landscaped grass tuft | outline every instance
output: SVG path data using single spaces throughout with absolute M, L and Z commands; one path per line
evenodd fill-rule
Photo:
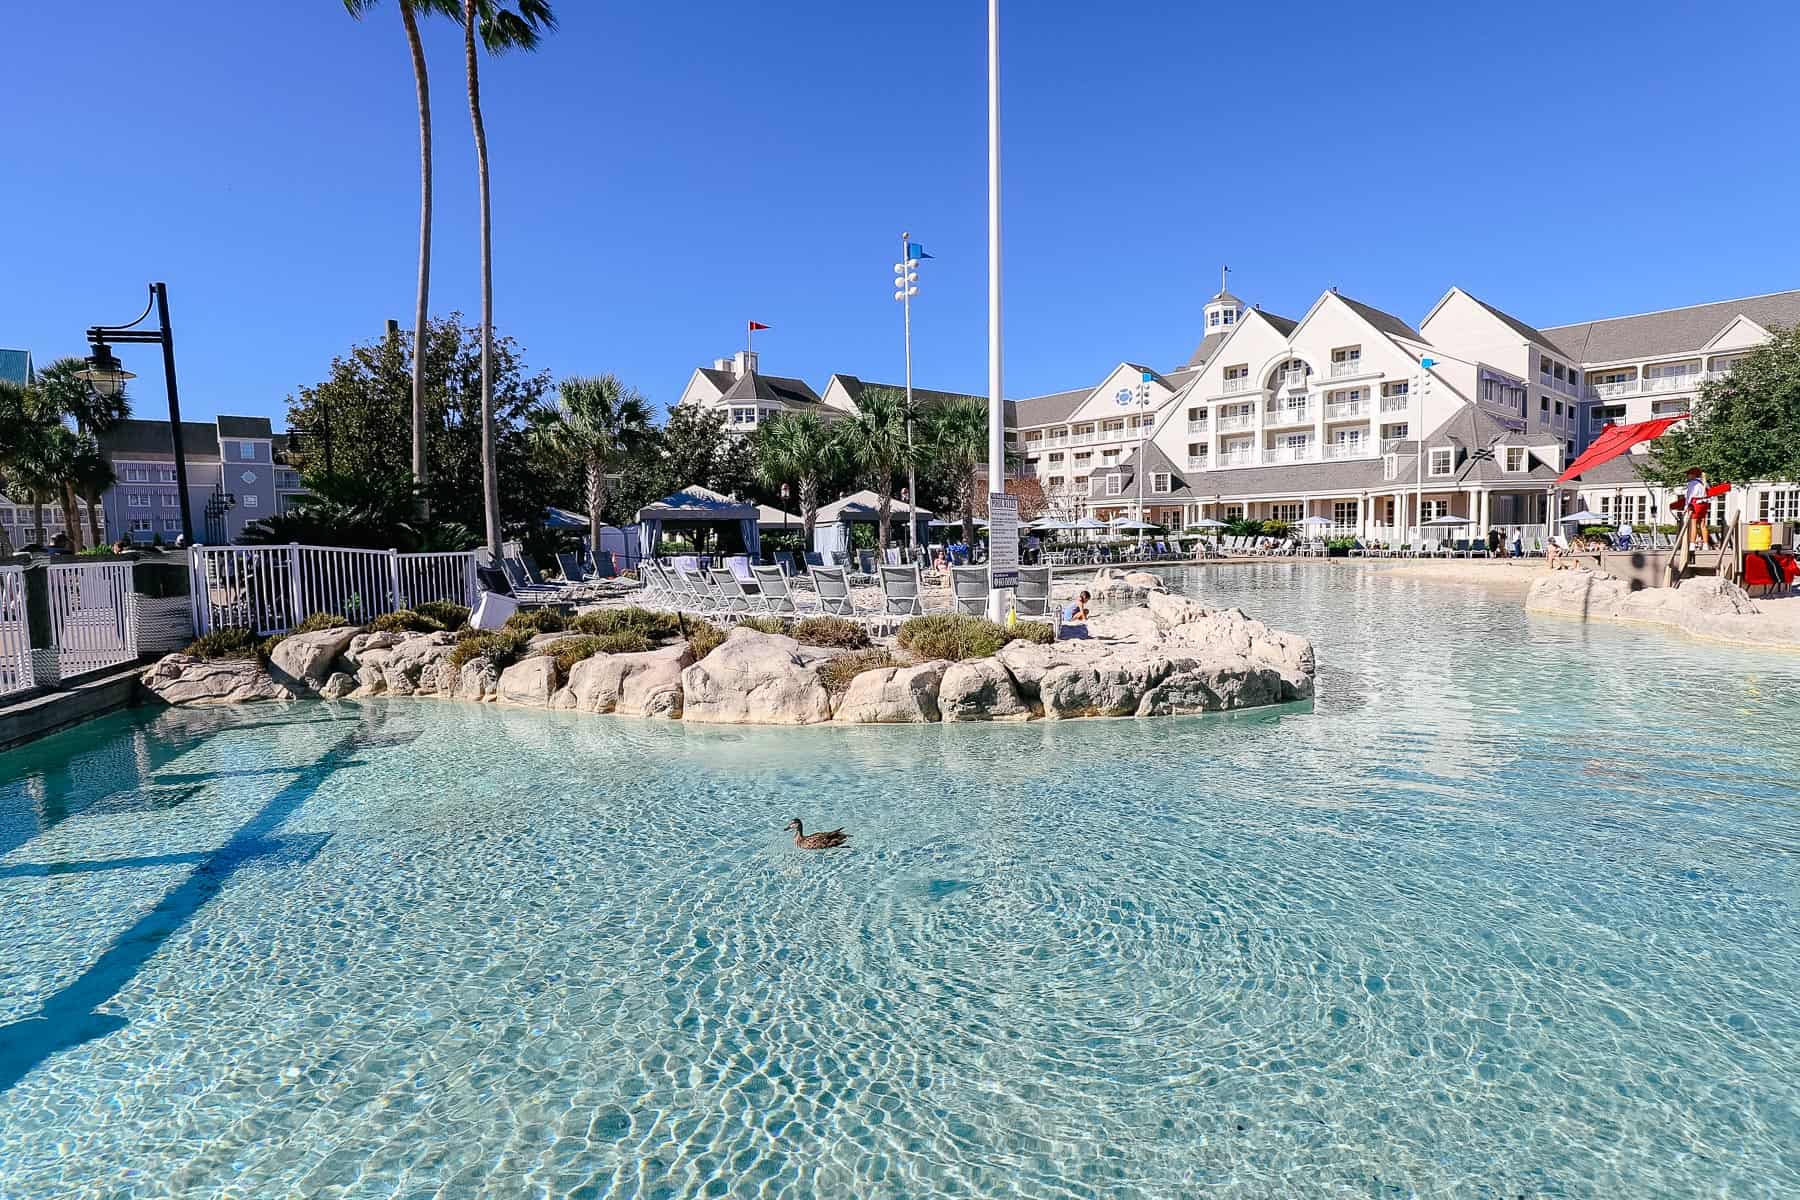
M 440 627 L 447 630 L 457 630 L 468 621 L 471 611 L 467 606 L 448 601 L 427 601 L 414 606 L 414 611 L 426 618 L 437 622 Z
M 460 637 L 449 658 L 451 665 L 459 670 L 467 663 L 477 657 L 487 657 L 497 670 L 503 670 L 518 661 L 528 651 L 531 633 L 521 630 L 504 629 L 489 633 L 470 631 Z
M 370 624 L 369 628 L 376 632 L 394 632 L 427 633 L 442 631 L 445 627 L 439 622 L 415 610 L 403 609 L 376 617 Z
M 1013 627 L 1006 630 L 1007 641 L 1023 641 L 1038 644 L 1052 644 L 1056 639 L 1056 630 L 1051 624 L 1040 622 L 1020 621 Z
M 671 639 L 681 635 L 681 618 L 675 614 L 656 612 L 639 607 L 596 610 L 580 614 L 568 623 L 568 628 L 576 632 L 599 636 L 627 632 L 636 632 L 653 641 Z
M 315 612 L 306 617 L 302 622 L 291 630 L 291 634 L 310 633 L 351 626 L 351 622 L 345 617 L 336 613 Z
M 696 620 L 688 627 L 687 636 L 696 662 L 703 659 L 724 642 L 727 636 L 726 631 L 711 623 L 703 620 Z
M 844 655 L 832 659 L 819 666 L 819 679 L 833 697 L 844 695 L 854 678 L 869 671 L 904 665 L 885 649 L 872 649 Z
M 910 618 L 901 624 L 897 636 L 898 644 L 916 658 L 922 660 L 941 659 L 953 661 L 993 656 L 1008 640 L 1006 630 L 995 622 L 967 614 L 934 614 Z
M 202 659 L 229 659 L 255 657 L 261 650 L 262 642 L 253 630 L 246 627 L 225 627 L 212 631 L 197 638 L 184 649 L 183 653 Z
M 568 623 L 562 614 L 554 609 L 539 608 L 515 612 L 504 624 L 507 629 L 537 633 L 552 633 L 565 631 Z
M 739 627 L 751 629 L 765 634 L 786 635 L 788 631 L 785 624 L 778 616 L 749 616 L 741 619 L 738 623 Z
M 842 617 L 822 615 L 803 618 L 794 627 L 792 635 L 803 644 L 815 646 L 851 649 L 864 649 L 872 645 L 866 629 L 858 623 Z

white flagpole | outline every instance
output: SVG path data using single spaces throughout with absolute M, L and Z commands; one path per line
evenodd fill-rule
M 988 391 L 989 401 L 988 472 L 990 494 L 1005 491 L 1002 336 L 1000 131 L 999 50 L 999 0 L 988 0 L 989 45 L 988 50 L 988 211 L 989 229 L 988 330 Z M 991 620 L 1003 620 L 1004 592 L 990 588 L 988 608 Z

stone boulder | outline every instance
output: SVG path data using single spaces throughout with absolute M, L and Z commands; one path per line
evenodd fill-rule
M 455 679 L 447 663 L 456 643 L 456 636 L 446 632 L 404 634 L 401 641 L 387 649 L 379 666 L 386 692 L 393 695 L 436 694 L 444 691 L 444 682 Z
M 762 633 L 742 627 L 733 630 L 723 644 L 682 672 L 683 720 L 706 723 L 791 725 L 821 723 L 831 720 L 831 701 L 824 686 L 792 637 Z
M 579 662 L 571 669 L 568 684 L 552 697 L 552 707 L 595 713 L 614 713 L 625 716 L 677 719 L 683 716 L 682 672 L 693 663 L 692 649 L 684 642 L 649 652 L 595 655 Z
M 1629 582 L 1599 571 L 1584 568 L 1545 574 L 1534 582 L 1525 602 L 1527 611 L 1591 620 L 1657 623 L 1700 637 L 1753 645 L 1786 645 L 1781 629 L 1759 617 L 1759 609 L 1743 589 L 1719 576 L 1693 577 L 1672 588 L 1648 588 L 1632 591 Z
M 498 700 L 503 703 L 535 707 L 547 707 L 558 686 L 556 665 L 552 656 L 538 655 L 520 660 L 500 673 L 496 690 Z
M 323 699 L 334 700 L 348 697 L 358 687 L 354 677 L 347 673 L 340 671 L 332 674 L 320 689 L 319 694 Z
M 385 690 L 385 679 L 381 667 L 374 664 L 366 664 L 358 667 L 355 672 L 356 686 L 351 694 L 352 698 L 363 698 L 382 694 Z
M 272 676 L 257 657 L 204 660 L 183 654 L 169 654 L 148 667 L 139 678 L 142 684 L 166 704 L 188 706 L 213 706 L 295 698 L 301 693 L 294 686 Z
M 921 664 L 865 671 L 855 676 L 836 705 L 833 720 L 843 723 L 930 723 L 940 720 L 938 694 L 948 663 L 940 659 Z
M 1110 567 L 1102 567 L 1096 573 L 1088 588 L 1096 599 L 1118 600 L 1140 598 L 1153 593 L 1166 592 L 1166 584 L 1158 577 L 1143 570 L 1127 570 Z
M 968 660 L 948 664 L 938 689 L 938 706 L 943 722 L 999 720 L 1023 720 L 1031 717 L 1031 708 L 1024 700 L 1011 673 L 1000 660 L 990 658 Z
M 405 635 L 394 631 L 379 631 L 367 633 L 357 633 L 341 653 L 351 674 L 364 665 L 380 667 L 388 656 L 387 652 L 401 643 Z
M 464 663 L 457 674 L 453 692 L 454 698 L 475 701 L 484 701 L 496 699 L 500 673 L 494 666 L 491 660 L 484 656 L 477 656 Z
M 334 672 L 336 661 L 358 634 L 355 627 L 345 627 L 285 636 L 273 649 L 270 660 L 272 673 L 289 682 L 317 688 Z

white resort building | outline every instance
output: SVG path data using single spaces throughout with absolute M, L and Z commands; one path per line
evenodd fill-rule
M 1552 494 L 1555 477 L 1608 424 L 1688 411 L 1703 380 L 1725 373 L 1775 328 L 1800 322 L 1800 290 L 1540 330 L 1454 287 L 1415 325 L 1333 289 L 1295 320 L 1267 313 L 1222 289 L 1203 306 L 1204 338 L 1186 362 L 1171 371 L 1123 360 L 1097 384 L 1006 403 L 1007 441 L 1023 473 L 1041 482 L 1053 513 L 1068 519 L 1130 515 L 1177 528 L 1200 519 L 1323 519 L 1320 533 L 1392 540 L 1417 538 L 1420 525 L 1449 515 L 1469 522 L 1464 536 L 1497 527 L 1542 527 L 1549 514 L 1586 506 L 1614 523 L 1667 523 L 1670 495 L 1641 481 L 1629 456 L 1595 469 Z M 760 376 L 753 352 L 696 371 L 679 401 L 730 408 L 729 427 L 747 432 L 776 411 L 816 411 L 828 419 L 852 412 L 866 383 L 851 375 L 832 375 L 821 397 L 800 381 Z M 1752 484 L 1714 512 L 1775 520 L 1800 520 L 1800 488 Z M 914 388 L 923 401 L 947 394 Z

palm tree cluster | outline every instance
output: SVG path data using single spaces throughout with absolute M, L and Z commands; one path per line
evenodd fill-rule
M 416 91 L 420 130 L 421 215 L 412 379 L 412 472 L 416 493 L 422 497 L 427 479 L 425 369 L 433 210 L 432 135 L 428 75 L 418 21 L 421 16 L 439 16 L 457 20 L 462 27 L 465 53 L 465 79 L 477 159 L 481 288 L 483 495 L 488 550 L 498 555 L 501 534 L 493 395 L 493 339 L 490 169 L 486 131 L 481 108 L 478 45 L 495 55 L 512 49 L 534 50 L 544 34 L 554 31 L 557 19 L 546 0 L 396 0 L 407 44 Z M 376 6 L 378 0 L 343 0 L 348 13 L 359 19 Z
M 962 515 L 965 541 L 972 541 L 979 474 L 987 453 L 988 407 L 976 397 L 951 397 L 934 404 L 909 406 L 904 391 L 877 386 L 865 389 L 852 416 L 829 424 L 812 414 L 786 414 L 772 418 L 758 429 L 757 478 L 769 488 L 794 483 L 805 539 L 810 544 L 816 522 L 820 482 L 847 468 L 868 482 L 878 498 L 877 545 L 884 551 L 888 545 L 895 485 L 909 465 L 935 475 L 947 499 Z
M 128 402 L 123 392 L 109 398 L 100 395 L 79 376 L 85 365 L 81 359 L 67 357 L 53 362 L 26 385 L 0 380 L 0 490 L 16 502 L 30 501 L 33 528 L 42 530 L 45 505 L 54 502 L 60 506 L 71 550 L 80 551 L 85 543 L 97 546 L 103 541 L 101 494 L 115 482 L 112 469 L 100 450 L 98 438 L 128 416 Z M 85 539 L 78 515 L 77 498 L 88 504 L 89 524 Z M 0 525 L 0 552 L 12 551 L 4 527 Z

